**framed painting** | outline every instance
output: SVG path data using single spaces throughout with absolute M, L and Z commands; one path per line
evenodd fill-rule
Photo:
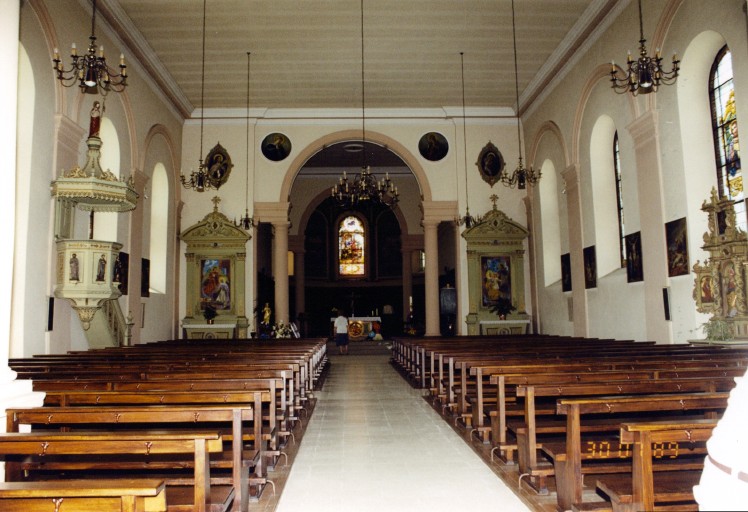
M 567 292 L 572 291 L 571 264 L 570 253 L 566 253 L 561 255 L 561 273 L 562 291 Z
M 590 246 L 583 249 L 584 270 L 585 278 L 585 289 L 596 288 L 596 280 L 597 276 L 596 265 L 596 255 L 595 246 Z
M 115 260 L 113 281 L 117 283 L 120 291 L 123 295 L 128 295 L 129 269 L 129 254 L 125 252 L 120 252 L 116 260 Z
M 686 217 L 666 223 L 665 225 L 668 268 L 668 276 L 672 277 L 689 274 L 689 264 L 687 240 L 687 232 Z
M 626 263 L 627 275 L 627 283 L 643 281 L 643 266 L 642 259 L 641 236 L 641 232 L 636 232 L 625 236 Z
M 447 139 L 441 134 L 437 132 L 428 132 L 421 137 L 418 144 L 418 148 L 421 156 L 430 161 L 438 161 L 443 159 L 448 154 L 449 146 Z
M 481 305 L 485 308 L 489 308 L 498 304 L 500 299 L 512 301 L 511 278 L 511 261 L 509 256 L 481 256 L 481 278 L 482 282 L 481 286 L 482 294 Z
M 207 258 L 200 261 L 201 272 L 200 301 L 201 310 L 204 310 L 206 306 L 210 305 L 218 311 L 226 311 L 231 310 L 232 304 L 231 281 L 231 259 L 219 259 Z
M 143 258 L 141 262 L 141 297 L 149 297 L 150 293 L 150 259 Z
M 292 147 L 291 142 L 287 136 L 281 133 L 275 132 L 267 135 L 263 140 L 261 144 L 261 150 L 264 156 L 271 161 L 282 161 L 290 154 Z

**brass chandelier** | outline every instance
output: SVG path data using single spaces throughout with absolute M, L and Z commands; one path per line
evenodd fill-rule
M 247 52 L 247 89 L 246 112 L 246 153 L 247 171 L 245 185 L 245 214 L 234 224 L 238 227 L 242 227 L 244 230 L 248 230 L 254 225 L 254 219 L 250 216 L 248 211 L 249 199 L 249 174 L 250 170 L 249 165 L 249 155 L 250 111 L 250 80 L 251 52 Z
M 622 94 L 629 92 L 635 96 L 639 94 L 648 94 L 652 92 L 656 92 L 661 84 L 670 85 L 676 82 L 679 72 L 679 62 L 677 54 L 673 54 L 672 60 L 673 68 L 668 73 L 662 69 L 662 59 L 658 48 L 654 57 L 649 57 L 643 32 L 642 11 L 641 0 L 638 0 L 639 26 L 640 30 L 639 51 L 639 57 L 634 61 L 629 51 L 627 59 L 627 68 L 625 72 L 616 67 L 615 62 L 611 62 L 610 80 L 615 93 Z
M 386 173 L 384 178 L 378 180 L 367 163 L 366 152 L 365 107 L 364 24 L 364 11 L 363 0 L 361 0 L 361 78 L 362 104 L 362 167 L 350 183 L 346 171 L 344 171 L 337 184 L 332 187 L 331 195 L 341 207 L 347 208 L 365 204 L 379 204 L 390 208 L 395 206 L 399 200 L 399 194 L 397 188 L 390 178 L 389 173 Z
M 512 0 L 512 28 L 514 59 L 515 81 L 516 105 L 517 127 L 517 131 L 519 154 L 519 160 L 518 167 L 509 175 L 505 170 L 501 172 L 499 179 L 504 185 L 512 188 L 525 189 L 527 184 L 534 185 L 541 179 L 541 171 L 538 169 L 533 171 L 532 167 L 525 168 L 523 164 L 522 149 L 522 142 L 520 126 L 519 92 L 518 85 L 518 76 L 517 53 L 516 34 L 515 15 L 514 0 Z
M 189 189 L 193 189 L 198 192 L 202 192 L 208 189 L 217 188 L 209 177 L 206 167 L 203 160 L 204 111 L 205 67 L 206 29 L 207 0 L 203 0 L 203 15 L 202 38 L 202 67 L 201 90 L 201 107 L 200 130 L 200 154 L 198 170 L 191 172 L 188 179 L 184 174 L 180 174 L 180 181 L 184 188 Z
M 123 54 L 120 54 L 119 73 L 107 65 L 103 45 L 97 48 L 95 32 L 96 8 L 96 0 L 93 0 L 93 6 L 91 26 L 91 34 L 89 38 L 89 45 L 85 54 L 79 56 L 75 42 L 71 47 L 71 66 L 66 70 L 62 63 L 58 49 L 54 48 L 53 67 L 57 77 L 63 86 L 68 87 L 78 84 L 82 92 L 95 94 L 99 92 L 105 96 L 109 91 L 122 92 L 127 85 L 127 70 Z

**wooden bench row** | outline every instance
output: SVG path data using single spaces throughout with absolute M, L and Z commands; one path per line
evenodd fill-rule
M 568 338 L 518 337 L 512 340 L 472 339 L 464 344 L 457 340 L 402 340 L 398 354 L 393 354 L 393 363 L 413 385 L 424 387 L 446 419 L 460 423 L 472 430 L 480 441 L 492 443 L 503 464 L 517 464 L 521 479 L 539 492 L 548 492 L 547 480 L 553 478 L 559 510 L 588 509 L 594 504 L 583 502 L 584 476 L 595 475 L 598 487 L 611 501 L 601 506 L 621 510 L 652 510 L 655 504 L 693 507 L 693 497 L 688 484 L 703 463 L 705 439 L 697 436 L 687 443 L 680 442 L 684 432 L 694 432 L 694 425 L 712 424 L 724 410 L 735 377 L 744 373 L 748 360 L 744 351 L 631 343 L 591 344 L 588 339 L 570 344 Z M 658 453 L 641 470 L 642 458 L 632 462 L 636 441 L 622 435 L 623 425 L 644 429 L 653 421 L 663 426 L 643 453 Z M 490 417 L 490 428 L 483 422 Z M 411 366 L 399 366 L 406 360 Z
M 168 511 L 193 510 L 247 510 L 249 501 L 258 499 L 266 486 L 274 484 L 267 478 L 293 428 L 319 382 L 327 363 L 324 340 L 296 340 L 292 343 L 266 344 L 229 342 L 202 346 L 177 342 L 33 358 L 12 361 L 26 378 L 34 378 L 34 389 L 46 391 L 44 408 L 8 410 L 8 434 L 0 436 L 9 448 L 0 453 L 7 465 L 8 495 L 0 494 L 0 509 L 18 501 L 24 493 L 57 495 L 62 487 L 71 494 L 53 498 L 69 506 L 75 494 L 76 510 L 106 510 L 116 497 L 133 510 L 160 510 L 157 499 L 135 489 L 144 489 L 165 481 L 165 491 L 157 493 Z M 120 475 L 132 483 L 120 496 L 78 496 L 76 477 L 101 479 L 101 487 L 122 488 L 109 475 Z M 100 443 L 105 435 L 127 437 L 142 435 L 149 439 L 123 445 Z M 187 457 L 185 452 L 154 451 L 154 446 L 191 445 L 194 455 Z M 202 448 L 184 440 L 191 434 L 217 436 Z M 32 435 L 49 436 L 55 441 L 22 441 L 22 430 L 30 428 Z M 50 489 L 33 479 L 50 479 Z M 61 475 L 72 481 L 68 487 L 58 480 Z M 79 448 L 97 443 L 95 450 Z

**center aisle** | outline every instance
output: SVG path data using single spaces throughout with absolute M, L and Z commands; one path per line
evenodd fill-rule
M 452 429 L 421 397 L 421 391 L 410 387 L 390 365 L 388 355 L 358 355 L 340 356 L 335 353 L 331 358 L 331 369 L 322 390 L 315 392 L 318 400 L 276 509 L 277 512 L 386 511 L 426 510 L 430 512 L 463 510 L 468 506 L 473 510 L 495 510 L 524 512 L 529 510 Z

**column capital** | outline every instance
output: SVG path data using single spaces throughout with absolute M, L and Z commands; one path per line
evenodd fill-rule
M 650 141 L 658 139 L 659 135 L 658 120 L 658 112 L 655 110 L 647 110 L 641 115 L 626 126 L 634 141 L 636 147 L 638 147 Z
M 275 225 L 278 223 L 284 222 L 288 223 L 288 218 L 290 207 L 290 202 L 254 202 L 254 217 L 256 221 L 268 222 Z
M 453 221 L 453 219 L 459 216 L 458 203 L 455 201 L 422 201 L 421 206 L 423 217 L 422 223 L 425 227 L 426 222 L 437 224 L 442 221 Z
M 560 172 L 561 176 L 564 181 L 567 190 L 574 188 L 578 185 L 579 177 L 578 169 L 580 168 L 575 164 L 571 164 L 562 171 Z

